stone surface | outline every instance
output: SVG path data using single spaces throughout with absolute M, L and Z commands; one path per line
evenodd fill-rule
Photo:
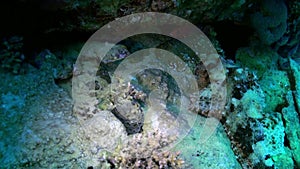
M 177 144 L 173 149 L 181 152 L 181 156 L 187 163 L 191 165 L 190 168 L 220 169 L 227 168 L 232 168 L 241 169 L 242 167 L 238 162 L 234 153 L 231 148 L 230 142 L 223 128 L 220 124 L 210 137 L 203 143 L 199 143 L 199 139 L 202 133 L 204 133 L 202 130 L 206 119 L 200 116 L 198 116 L 196 121 L 193 127 L 183 140 Z
M 295 62 L 293 59 L 290 59 L 290 64 L 293 74 L 293 76 L 295 84 L 294 89 L 295 87 L 295 95 L 294 93 L 296 107 L 298 111 L 300 111 L 300 63 Z M 300 112 L 298 112 L 299 115 Z

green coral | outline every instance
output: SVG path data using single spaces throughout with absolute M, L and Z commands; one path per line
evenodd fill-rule
M 260 5 L 260 11 L 256 12 L 255 13 L 251 15 L 251 23 L 252 25 L 256 30 L 261 41 L 265 44 L 269 45 L 279 40 L 284 34 L 287 28 L 287 8 L 283 0 L 263 0 Z
M 289 147 L 293 156 L 295 162 L 298 167 L 300 167 L 300 153 L 299 155 L 300 149 L 300 141 L 299 143 L 300 137 L 300 129 L 299 116 L 295 108 L 295 104 L 293 100 L 293 96 L 291 91 L 289 91 L 286 97 L 286 100 L 289 100 L 289 104 L 288 106 L 283 108 L 282 111 L 283 118 L 285 122 L 285 131 L 287 139 L 288 139 Z
M 293 168 L 294 167 L 294 163 L 292 157 L 291 159 L 291 154 L 289 150 L 286 147 L 285 151 L 286 153 L 278 155 L 273 157 L 274 163 L 274 168 L 277 169 L 289 168 Z
M 282 166 L 278 168 L 280 168 L 283 166 L 289 166 L 285 168 L 293 168 L 293 162 L 290 155 L 288 150 L 285 148 L 284 143 L 285 130 L 281 115 L 280 113 L 272 112 L 269 116 L 261 121 L 261 129 L 264 134 L 264 139 L 261 141 L 259 141 L 252 146 L 253 148 L 253 152 L 254 152 L 251 156 L 251 158 L 256 165 L 259 161 L 263 161 L 264 164 L 269 167 L 276 166 Z
M 297 111 L 298 110 L 299 112 L 300 104 L 300 65 L 291 59 L 290 60 L 290 64 L 292 71 L 295 84 L 295 92 L 289 91 L 287 94 L 286 99 L 289 103 L 288 106 L 283 108 L 282 111 L 283 117 L 285 121 L 286 127 L 286 132 L 287 138 L 289 141 L 289 146 L 293 155 L 294 160 L 298 168 L 300 167 L 300 153 L 299 155 L 300 149 L 300 141 L 299 143 L 300 135 L 300 128 L 299 115 Z
M 238 64 L 244 67 L 247 67 L 256 74 L 259 79 L 263 76 L 264 73 L 268 70 L 276 69 L 277 67 L 277 61 L 279 57 L 279 55 L 271 49 L 269 48 L 250 47 L 247 47 L 243 48 L 239 48 L 236 53 L 236 56 L 235 56 L 237 64 Z
M 293 74 L 295 85 L 295 96 L 297 109 L 300 110 L 300 64 L 299 64 L 292 59 L 290 59 L 290 65 L 293 72 Z
M 264 96 L 262 91 L 261 93 L 261 90 L 256 89 L 258 90 L 248 90 L 244 95 L 241 100 L 241 104 L 243 105 L 243 109 L 247 115 L 249 117 L 254 119 L 258 119 L 263 118 L 262 113 L 263 115 L 263 109 L 267 106 L 264 104 L 265 102 Z
M 260 82 L 261 87 L 265 94 L 266 101 L 266 105 L 265 110 L 266 112 L 275 111 L 279 111 L 277 110 L 283 107 L 286 102 L 285 97 L 287 93 L 290 89 L 290 85 L 287 73 L 288 72 L 276 70 L 271 70 L 266 72 L 263 76 L 263 78 Z
M 238 162 L 234 153 L 230 146 L 230 142 L 226 134 L 221 125 L 218 125 L 217 129 L 211 134 L 213 135 L 205 136 L 208 139 L 201 143 L 200 138 L 205 132 L 203 130 L 205 121 L 205 117 L 198 116 L 189 134 L 184 137 L 173 149 L 181 152 L 181 156 L 190 166 L 186 168 L 219 169 L 230 168 L 238 169 L 242 168 Z

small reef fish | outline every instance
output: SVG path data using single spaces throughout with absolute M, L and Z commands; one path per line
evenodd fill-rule
M 102 62 L 106 64 L 109 63 L 121 60 L 122 59 L 123 59 L 129 55 L 131 53 L 127 50 L 126 46 L 122 45 L 115 45 L 106 55 L 103 59 Z

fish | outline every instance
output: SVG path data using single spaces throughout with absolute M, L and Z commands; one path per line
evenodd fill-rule
M 123 59 L 130 55 L 130 53 L 127 48 L 126 46 L 122 45 L 115 45 L 106 55 L 103 59 L 102 62 L 106 64 L 118 61 Z

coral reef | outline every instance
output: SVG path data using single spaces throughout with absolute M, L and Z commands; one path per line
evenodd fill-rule
M 252 146 L 253 152 L 250 156 L 254 165 L 258 163 L 259 163 L 260 159 L 265 165 L 269 167 L 273 166 L 277 168 L 293 168 L 294 166 L 291 156 L 289 153 L 289 150 L 285 148 L 284 143 L 284 137 L 285 135 L 284 130 L 285 130 L 282 119 L 280 113 L 269 113 L 269 116 L 259 122 L 261 127 L 261 132 L 263 132 L 263 136 L 262 140 L 255 142 Z M 286 156 L 285 158 L 281 158 L 282 156 Z
M 293 159 L 295 162 L 295 166 L 299 167 L 300 165 L 300 157 L 298 152 L 300 151 L 299 137 L 300 129 L 299 114 L 296 110 L 294 101 L 291 91 L 289 91 L 286 97 L 286 100 L 289 100 L 289 104 L 288 106 L 283 108 L 282 111 L 283 118 L 285 123 L 285 133 L 288 140 L 289 140 L 287 144 L 290 149 L 291 153 L 292 153 Z
M 295 140 L 299 139 L 297 135 L 299 123 L 297 109 L 297 92 L 299 89 L 295 87 L 298 82 L 298 75 L 296 75 L 298 71 L 298 64 L 290 59 L 290 67 L 289 71 L 278 70 L 278 60 L 279 56 L 270 49 L 264 50 L 264 55 L 259 52 L 249 52 L 249 49 L 243 48 L 236 55 L 238 64 L 246 68 L 237 68 L 230 70 L 229 74 L 230 80 L 234 84 L 229 87 L 233 88 L 232 93 L 232 98 L 228 107 L 229 114 L 227 114 L 225 124 L 226 131 L 234 147 L 235 152 L 238 156 L 240 161 L 244 168 L 263 167 L 286 168 L 293 168 L 298 166 L 298 157 L 295 153 L 299 147 Z M 240 56 L 246 56 L 247 60 L 241 61 L 243 58 Z M 270 59 L 275 57 L 275 62 Z M 255 60 L 258 55 L 260 59 Z M 263 66 L 268 64 L 270 67 Z M 291 123 L 294 125 L 292 128 Z M 293 115 L 294 119 L 291 118 Z
M 294 91 L 289 91 L 285 99 L 289 101 L 289 105 L 282 110 L 283 116 L 285 120 L 286 126 L 286 134 L 289 141 L 289 145 L 293 155 L 297 167 L 299 167 L 300 165 L 299 149 L 300 147 L 299 141 L 298 141 L 300 137 L 299 134 L 300 133 L 299 129 L 300 123 L 298 119 L 299 119 L 300 97 L 300 82 L 299 78 L 300 76 L 299 72 L 300 68 L 300 64 L 298 64 L 292 60 L 290 60 L 290 63 L 293 74 L 294 81 L 295 83 L 293 89 L 295 90 L 293 94 L 292 92 Z
M 193 1 L 183 0 L 105 0 L 84 1 L 74 0 L 44 1 L 19 0 L 0 6 L 0 11 L 5 23 L 1 27 L 0 62 L 1 66 L 0 73 L 1 84 L 0 89 L 0 168 L 231 168 L 300 168 L 300 119 L 300 4 L 298 0 L 234 0 L 230 1 L 202 0 Z M 218 127 L 204 144 L 199 141 L 208 131 L 204 131 L 204 127 L 209 118 L 209 111 L 216 109 L 212 104 L 212 95 L 209 72 L 193 51 L 179 41 L 166 36 L 150 34 L 133 36 L 123 40 L 109 51 L 100 64 L 95 66 L 96 60 L 87 57 L 82 60 L 86 67 L 99 68 L 95 76 L 90 74 L 84 77 L 82 84 L 70 83 L 71 76 L 83 78 L 80 65 L 73 64 L 77 57 L 83 44 L 69 37 L 75 37 L 83 41 L 103 25 L 119 17 L 134 13 L 150 11 L 171 13 L 191 21 L 207 35 L 221 57 L 224 66 L 227 70 L 227 103 Z M 136 51 L 149 48 L 158 48 L 169 51 L 178 56 L 179 60 L 162 57 L 138 57 L 130 60 Z M 115 72 L 121 68 L 128 70 L 140 62 L 162 65 L 173 74 L 157 69 L 148 68 L 135 74 L 120 76 Z M 77 85 L 86 85 L 90 92 L 81 91 L 82 97 L 71 99 L 71 88 Z M 189 97 L 185 95 L 183 86 L 189 86 L 193 78 L 198 88 L 197 92 Z M 187 29 L 178 27 L 171 33 L 179 35 Z M 100 50 L 91 49 L 91 53 L 98 55 Z M 56 50 L 51 49 L 49 41 L 53 41 Z M 232 40 L 241 40 L 237 46 L 233 45 Z M 241 29 L 241 35 L 244 39 L 234 31 Z M 175 75 L 181 79 L 180 84 L 176 80 Z M 6 23 L 8 16 L 12 21 Z M 187 69 L 191 72 L 187 77 Z M 100 45 L 94 44 L 95 49 Z M 66 43 L 65 38 L 71 40 Z

